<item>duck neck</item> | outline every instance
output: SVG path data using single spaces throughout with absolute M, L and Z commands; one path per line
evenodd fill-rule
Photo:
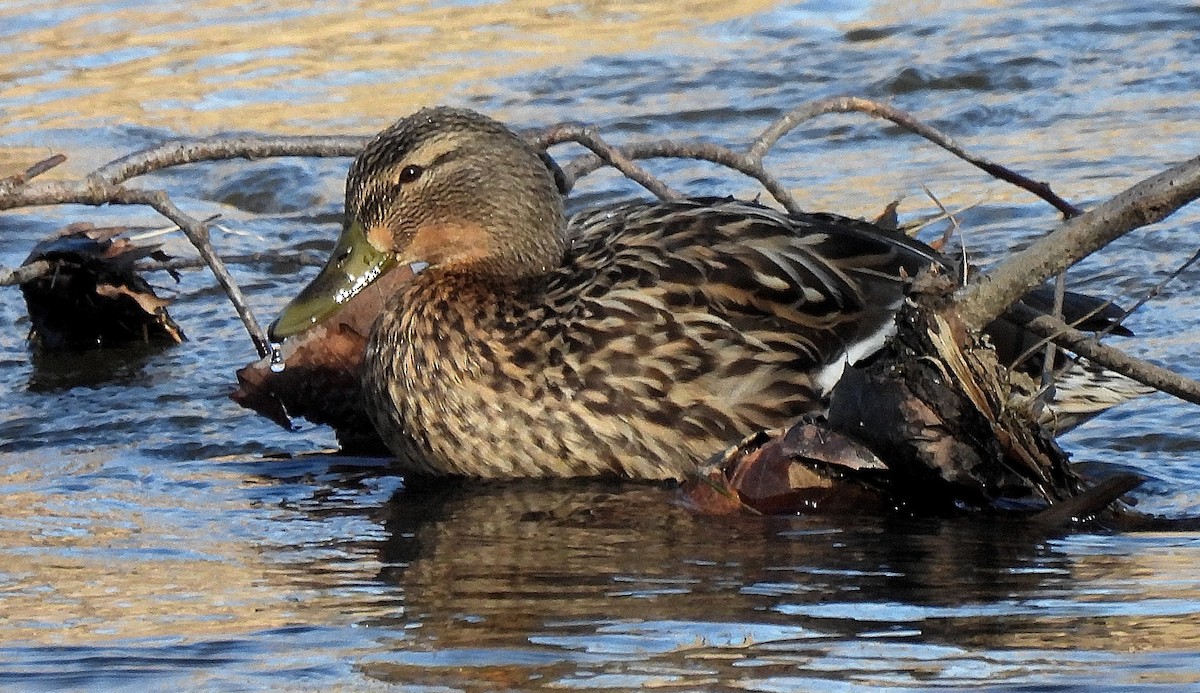
M 566 222 L 562 198 L 553 179 L 540 160 L 530 152 L 531 162 L 524 167 L 505 172 L 501 166 L 490 176 L 469 185 L 465 181 L 460 191 L 469 191 L 473 198 L 457 207 L 466 222 L 476 224 L 482 231 L 486 247 L 474 267 L 463 267 L 464 271 L 520 280 L 545 274 L 561 266 L 567 245 L 565 237 Z M 535 168 L 534 174 L 524 169 Z
M 419 428 L 423 400 L 436 401 L 449 406 L 457 401 L 456 392 L 466 384 L 485 380 L 493 373 L 498 326 L 504 324 L 520 294 L 521 281 L 499 276 L 494 280 L 488 275 L 477 272 L 466 273 L 431 267 L 420 274 L 394 297 L 376 325 L 367 352 L 366 367 L 374 373 L 365 380 L 375 400 L 384 402 L 410 419 L 407 425 Z M 389 390 L 386 384 L 393 381 L 403 384 L 400 390 Z
M 565 224 L 560 200 L 555 196 L 553 205 L 548 204 L 518 209 L 505 210 L 504 214 L 513 216 L 505 223 L 497 224 L 495 228 L 505 229 L 505 232 L 492 232 L 493 246 L 488 254 L 480 259 L 474 266 L 461 268 L 463 274 L 473 272 L 487 277 L 490 284 L 502 278 L 508 278 L 518 282 L 546 274 L 561 266 L 566 251 Z M 508 229 L 521 229 L 514 233 Z

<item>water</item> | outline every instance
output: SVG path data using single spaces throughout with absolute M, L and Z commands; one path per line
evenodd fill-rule
M 210 277 L 189 271 L 179 284 L 156 275 L 190 341 L 169 350 L 31 358 L 22 342 L 28 325 L 15 288 L 0 301 L 0 494 L 0 688 L 246 689 L 399 688 L 418 691 L 519 689 L 840 690 L 982 686 L 1074 689 L 1200 686 L 1200 534 L 1080 532 L 1051 537 L 984 523 L 803 518 L 718 520 L 690 517 L 661 489 L 587 484 L 409 491 L 377 461 L 310 453 L 334 446 L 331 432 L 308 424 L 287 432 L 229 402 L 234 370 L 255 357 L 252 344 Z M 0 176 L 61 150 L 71 158 L 47 178 L 77 176 L 125 152 L 174 136 L 243 131 L 369 134 L 422 103 L 444 102 L 476 108 L 529 127 L 567 119 L 596 123 L 611 140 L 663 136 L 741 144 L 788 107 L 808 99 L 848 92 L 886 99 L 945 129 L 979 153 L 1010 163 L 1085 206 L 1200 150 L 1200 12 L 1192 3 L 882 3 L 836 0 L 791 6 L 767 2 L 561 3 L 514 0 L 507 2 L 362 3 L 346 9 L 299 3 L 181 3 L 162 9 L 99 1 L 1 4 Z M 968 247 L 983 261 L 1054 225 L 1054 210 L 895 130 L 858 116 L 817 119 L 784 140 L 769 162 L 807 207 L 871 217 L 897 196 L 907 217 L 934 212 L 921 184 L 959 214 Z M 147 178 L 195 216 L 222 215 L 214 238 L 223 253 L 329 250 L 338 228 L 345 160 L 278 160 L 199 165 Z M 1200 444 L 1194 408 L 1159 395 L 1099 418 L 1064 440 L 1077 459 L 1131 467 L 1152 478 L 1137 494 L 1141 509 L 1173 517 L 1200 513 Z M 1072 286 L 1131 300 L 1194 252 L 1200 213 L 1193 209 L 1126 239 L 1076 270 Z M 1198 274 L 1191 270 L 1134 318 L 1131 351 L 1199 377 Z M 0 265 L 18 265 L 36 240 L 72 220 L 162 226 L 145 210 L 66 207 L 4 212 Z M 232 268 L 262 321 L 268 320 L 315 270 L 266 261 Z M 753 185 L 704 163 L 664 162 L 653 168 L 689 193 L 754 195 Z M 578 189 L 578 204 L 618 199 L 636 190 L 611 174 L 598 174 Z M 182 240 L 168 236 L 168 251 L 187 254 Z

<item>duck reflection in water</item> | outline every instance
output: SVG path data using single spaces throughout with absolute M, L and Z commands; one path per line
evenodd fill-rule
M 396 681 L 482 685 L 502 667 L 511 675 L 555 678 L 610 667 L 613 661 L 653 662 L 693 669 L 700 663 L 720 680 L 744 679 L 746 664 L 757 660 L 794 659 L 785 671 L 828 655 L 826 648 L 870 633 L 914 629 L 921 644 L 955 643 L 967 636 L 1002 644 L 1007 636 L 997 630 L 996 614 L 1031 596 L 1070 588 L 1070 562 L 1028 526 L 1006 522 L 984 524 L 973 519 L 916 520 L 894 516 L 827 518 L 701 517 L 671 503 L 672 491 L 652 486 L 590 481 L 441 486 L 397 494 L 384 510 L 388 537 L 379 557 L 388 567 L 380 578 L 403 592 L 404 615 L 371 623 L 384 628 L 408 628 L 395 657 L 385 657 L 366 669 L 374 676 Z M 423 658 L 421 652 L 438 653 L 434 661 Z

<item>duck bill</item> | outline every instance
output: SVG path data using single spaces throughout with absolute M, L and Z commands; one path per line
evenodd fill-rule
M 332 314 L 395 264 L 394 255 L 376 249 L 367 240 L 365 228 L 356 220 L 342 233 L 330 258 L 320 272 L 283 310 L 267 332 L 271 340 L 277 342 L 301 332 Z

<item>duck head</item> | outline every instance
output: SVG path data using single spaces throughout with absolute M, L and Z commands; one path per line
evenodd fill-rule
M 351 165 L 347 179 L 343 230 L 332 255 L 318 275 L 286 307 L 270 328 L 271 340 L 278 341 L 298 333 L 319 322 L 392 267 L 408 264 L 420 269 L 438 268 L 511 281 L 547 272 L 561 263 L 565 247 L 561 174 L 553 162 L 499 122 L 472 111 L 441 107 L 423 109 L 401 120 L 377 135 Z

